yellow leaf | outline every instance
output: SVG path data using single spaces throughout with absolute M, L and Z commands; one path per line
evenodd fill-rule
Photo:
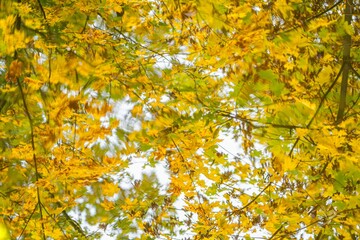
M 103 199 L 105 200 L 100 204 L 106 211 L 109 211 L 115 208 L 114 203 L 110 201 L 106 200 L 108 199 Z
M 308 129 L 304 129 L 298 128 L 297 127 L 296 132 L 299 138 L 300 137 L 301 138 L 307 135 L 309 130 Z
M 327 66 L 323 68 L 320 73 L 317 81 L 322 85 L 329 82 L 330 77 L 331 79 L 331 75 L 333 72 L 333 68 L 329 66 Z
M 115 194 L 119 192 L 119 188 L 116 184 L 108 182 L 105 182 L 102 186 L 102 190 L 104 195 L 110 197 L 111 197 Z
M 283 170 L 285 171 L 294 170 L 296 168 L 297 164 L 297 162 L 293 159 L 285 155 L 284 154 L 283 161 Z
M 137 116 L 141 115 L 142 111 L 142 105 L 138 105 L 134 106 L 132 110 L 131 111 L 131 112 L 133 116 Z

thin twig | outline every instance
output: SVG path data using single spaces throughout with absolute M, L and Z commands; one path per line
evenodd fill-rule
M 291 29 L 286 29 L 273 35 L 277 35 L 290 32 L 295 30 L 305 25 L 311 21 L 315 19 L 320 17 L 330 11 L 344 1 L 342 0 L 339 1 L 330 7 L 321 12 L 317 14 L 316 15 L 304 20 L 302 23 L 303 24 L 294 25 L 296 26 L 289 28 Z
M 289 153 L 289 157 L 291 157 L 294 150 L 296 146 L 300 139 L 300 137 L 297 137 Z
M 346 115 L 348 115 L 350 113 L 351 109 L 353 109 L 355 106 L 359 106 L 357 104 L 360 99 L 360 94 L 358 94 L 358 96 L 356 100 L 351 103 L 353 103 L 351 107 L 349 107 L 345 114 Z
M 37 0 L 39 6 L 42 13 L 44 19 L 47 20 L 46 14 L 40 0 Z
M 344 64 L 343 64 L 340 69 L 338 74 L 335 79 L 331 85 L 328 89 L 323 96 L 315 113 L 312 118 L 307 125 L 307 128 L 309 128 L 312 123 L 319 112 L 327 96 L 335 85 L 341 74 L 343 70 L 344 66 Z
M 270 182 L 265 188 L 250 201 L 245 205 L 239 209 L 236 210 L 231 213 L 230 216 L 237 213 L 241 212 L 249 206 L 259 198 L 263 192 L 271 186 L 272 182 Z
M 200 205 L 200 209 L 201 209 L 203 215 L 206 216 L 206 212 L 204 208 L 203 207 L 203 200 L 201 200 L 199 191 L 197 189 L 196 191 L 196 186 L 195 184 L 190 170 L 186 164 L 186 162 L 184 156 L 182 154 L 180 149 L 173 139 L 171 137 L 171 140 L 175 146 L 184 164 L 185 169 L 189 172 L 189 178 L 191 182 L 191 183 L 195 190 L 197 194 L 198 201 Z
M 33 154 L 33 159 L 35 171 L 35 175 L 36 181 L 37 183 L 39 179 L 39 175 L 37 163 L 35 144 L 33 124 L 33 121 L 26 102 L 24 93 L 22 87 L 19 77 L 16 78 L 18 84 L 21 95 L 21 96 L 23 103 L 25 112 L 29 121 L 31 134 L 31 143 Z M 41 202 L 40 195 L 40 191 L 38 186 L 36 186 L 37 194 L 37 198 L 39 206 L 40 218 L 41 222 L 43 239 L 45 240 L 46 238 L 45 233 L 45 229 L 43 219 L 42 207 Z
M 83 34 L 85 32 L 87 24 L 89 20 L 89 16 L 87 15 L 84 26 L 80 33 L 81 34 Z
M 284 225 L 282 224 L 273 234 L 268 240 L 271 240 L 272 239 L 280 232 Z
M 269 126 L 274 128 L 293 129 L 309 129 L 309 127 L 308 126 L 294 125 L 281 124 L 266 122 L 259 122 L 258 120 L 245 118 L 238 115 L 233 116 L 230 112 L 222 111 L 216 111 L 219 112 L 222 116 L 240 120 L 247 123 L 247 124 L 251 125 L 251 127 L 255 129 L 268 128 Z M 311 129 L 314 130 L 319 130 L 317 129 Z
M 328 89 L 327 90 L 321 99 L 319 105 L 316 110 L 313 116 L 309 122 L 306 127 L 306 129 L 310 129 L 310 127 L 312 123 L 316 117 L 320 110 L 327 96 L 335 85 L 341 74 L 343 70 L 344 66 L 344 64 L 343 64 L 340 69 L 335 79 Z M 297 144 L 298 143 L 300 138 L 298 137 L 293 145 L 291 151 L 290 149 L 289 156 L 291 157 L 292 154 Z
M 66 234 L 66 233 L 62 227 L 60 225 L 58 221 L 56 221 L 56 220 L 47 210 L 43 204 L 42 205 L 44 210 L 48 215 L 55 223 L 60 229 L 63 234 L 64 235 L 66 239 L 70 239 Z
M 351 69 L 356 76 L 360 79 L 360 74 L 356 71 L 352 65 L 351 64 Z
M 326 9 L 322 12 L 321 12 L 318 14 L 314 16 L 309 18 L 309 19 L 306 20 L 306 22 L 308 22 L 321 16 L 328 12 L 337 6 L 344 1 L 342 0 L 339 1 L 330 7 Z
M 272 182 L 270 182 L 259 194 L 254 197 L 256 198 L 254 198 L 244 206 L 242 207 L 241 207 L 240 211 L 244 210 L 246 208 L 253 203 L 256 199 L 260 197 L 260 196 L 264 191 L 271 186 Z
M 79 233 L 83 236 L 86 237 L 86 236 L 85 232 L 84 232 L 79 224 L 69 216 L 67 212 L 65 210 L 63 211 L 62 212 L 63 215 L 73 228 Z
M 21 237 L 24 233 L 27 227 L 27 226 L 31 219 L 33 215 L 34 214 L 37 207 L 37 203 L 35 207 L 34 208 L 34 209 L 30 215 L 27 221 L 26 221 L 21 233 L 20 232 L 19 239 L 21 239 Z

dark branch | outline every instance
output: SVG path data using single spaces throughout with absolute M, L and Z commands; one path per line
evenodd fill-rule
M 89 20 L 89 16 L 87 15 L 84 26 L 81 32 L 79 33 L 83 34 L 85 32 L 87 24 Z
M 21 237 L 24 233 L 27 227 L 27 226 L 31 219 L 33 215 L 34 214 L 37 207 L 37 204 L 34 208 L 34 209 L 30 215 L 27 221 L 26 221 L 21 233 L 20 232 L 19 239 L 21 239 Z
M 308 126 L 294 125 L 281 124 L 265 122 L 260 122 L 256 120 L 252 119 L 245 118 L 238 115 L 234 115 L 229 112 L 223 111 L 218 111 L 222 116 L 240 120 L 250 125 L 252 128 L 257 129 L 266 128 L 270 126 L 271 127 L 275 128 L 292 129 L 308 129 Z
M 295 30 L 299 28 L 299 27 L 306 26 L 306 24 L 313 20 L 318 18 L 327 13 L 336 7 L 341 3 L 344 1 L 342 0 L 341 0 L 336 3 L 323 11 L 317 14 L 316 15 L 304 20 L 302 23 L 303 24 L 300 24 L 290 28 L 291 29 L 286 29 L 283 31 L 276 33 L 276 35 L 290 32 Z
M 250 201 L 245 205 L 239 209 L 234 210 L 230 215 L 231 217 L 231 215 L 240 213 L 254 202 L 260 197 L 263 192 L 271 186 L 272 182 L 270 182 L 265 188 Z
M 351 69 L 354 74 L 360 79 L 360 74 L 356 71 L 352 65 L 351 64 Z
M 348 83 L 349 73 L 351 69 L 351 60 L 350 56 L 351 44 L 351 37 L 350 35 L 346 33 L 343 43 L 343 70 L 341 86 L 340 95 L 339 108 L 338 110 L 336 124 L 340 124 L 343 121 L 346 104 L 347 89 Z M 347 0 L 346 2 L 345 15 L 345 23 L 349 25 L 351 24 L 353 5 L 352 0 Z
M 289 153 L 289 157 L 291 157 L 294 150 L 296 146 L 300 139 L 300 137 L 297 137 L 294 144 L 293 145 Z
M 46 14 L 40 0 L 37 0 L 38 3 L 41 11 L 44 19 L 47 20 Z
M 310 129 L 310 127 L 312 123 L 316 117 L 320 110 L 327 96 L 335 85 L 343 70 L 344 66 L 343 64 L 342 66 L 339 71 L 339 72 L 336 77 L 332 84 L 330 86 L 325 93 L 321 99 L 318 107 L 315 113 L 309 122 L 306 127 L 306 129 Z M 290 158 L 296 146 L 300 139 L 299 136 L 296 140 L 289 153 Z
M 66 233 L 63 228 L 62 228 L 57 220 L 49 213 L 44 205 L 42 205 L 44 210 L 50 218 L 51 218 L 61 231 L 66 239 L 70 239 L 66 234 Z
M 272 239 L 280 232 L 284 225 L 281 225 L 273 234 L 268 240 L 271 240 Z
M 356 100 L 352 102 L 352 106 L 348 108 L 348 109 L 345 114 L 346 115 L 348 115 L 352 109 L 356 106 L 359 106 L 357 104 L 360 99 L 360 94 L 358 95 Z
M 40 180 L 39 179 L 39 175 L 37 163 L 37 160 L 35 152 L 35 141 L 33 125 L 33 121 L 26 102 L 24 93 L 22 87 L 19 77 L 16 78 L 20 92 L 24 107 L 25 112 L 29 121 L 31 134 L 31 143 L 33 154 L 33 160 L 34 164 L 36 181 Z M 40 198 L 40 191 L 38 186 L 36 187 L 37 193 L 37 198 L 39 207 L 40 217 L 42 229 L 43 238 L 44 240 L 46 239 L 45 232 L 45 228 L 43 220 L 42 206 Z
M 65 210 L 63 211 L 62 212 L 63 215 L 73 228 L 79 233 L 83 236 L 86 237 L 86 235 L 79 224 L 69 216 Z
M 308 22 L 321 16 L 325 14 L 330 11 L 344 1 L 342 0 L 339 1 L 332 6 L 322 12 L 321 12 L 318 14 L 314 16 L 309 18 L 309 19 L 306 20 L 306 22 Z
M 307 127 L 308 129 L 316 117 L 320 110 L 327 96 L 335 85 L 341 74 L 343 70 L 344 66 L 343 64 L 340 69 L 338 74 L 333 82 L 323 96 L 316 111 L 314 115 L 310 121 L 307 125 Z
M 249 206 L 255 201 L 256 201 L 257 198 L 260 197 L 263 192 L 266 191 L 267 187 L 268 189 L 272 183 L 270 182 L 264 189 L 249 202 L 239 210 L 241 211 L 245 209 Z

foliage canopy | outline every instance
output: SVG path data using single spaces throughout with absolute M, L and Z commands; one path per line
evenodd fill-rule
M 5 225 L 13 239 L 98 239 L 106 234 L 118 239 L 136 238 L 147 239 L 249 239 L 256 237 L 267 239 L 299 238 L 330 239 L 360 239 L 360 192 L 359 82 L 360 40 L 359 1 L 255 0 L 166 0 L 144 1 L 122 0 L 18 0 L 1 2 L 0 23 L 0 170 L 0 234 L 6 235 Z M 144 159 L 147 167 L 164 166 L 169 183 L 160 182 L 155 173 L 143 174 L 141 179 L 135 179 L 128 169 Z M 243 150 L 238 154 L 224 145 L 223 138 L 231 138 Z

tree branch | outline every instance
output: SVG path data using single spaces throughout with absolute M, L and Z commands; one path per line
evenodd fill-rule
M 62 212 L 63 215 L 73 228 L 84 237 L 86 237 L 86 236 L 85 232 L 84 232 L 79 224 L 80 223 L 78 223 L 70 217 L 66 211 L 65 210 L 63 211 Z
M 28 119 L 30 125 L 31 137 L 31 143 L 33 154 L 33 159 L 35 170 L 35 174 L 36 182 L 38 182 L 39 178 L 39 174 L 38 170 L 36 154 L 35 147 L 35 143 L 33 125 L 33 121 L 28 108 L 24 93 L 22 87 L 19 77 L 16 77 L 17 82 L 20 92 L 24 107 L 25 113 Z M 40 196 L 40 191 L 38 186 L 36 186 L 38 204 L 39 206 L 40 217 L 42 230 L 43 239 L 45 240 L 46 239 L 45 232 L 45 228 L 43 220 L 42 206 Z
M 42 13 L 44 19 L 47 20 L 46 14 L 40 0 L 37 0 L 39 6 Z
M 344 1 L 342 0 L 340 0 L 333 5 L 321 12 L 317 14 L 316 15 L 304 20 L 302 23 L 303 24 L 294 25 L 296 26 L 289 28 L 291 29 L 286 29 L 283 31 L 274 34 L 277 35 L 290 32 L 295 30 L 305 25 L 305 27 L 307 23 L 315 19 L 320 17 L 328 12 L 337 6 Z
M 325 14 L 337 6 L 344 1 L 342 0 L 340 0 L 330 7 L 326 9 L 322 12 L 319 12 L 321 13 L 315 15 L 315 16 L 311 17 L 305 21 L 308 22 L 321 16 Z
M 352 65 L 351 64 L 351 69 L 356 76 L 360 79 L 360 74 L 356 71 Z
M 271 181 L 264 189 L 249 202 L 244 206 L 240 209 L 240 211 L 246 208 L 250 205 L 259 197 L 260 197 L 261 194 L 265 191 L 266 191 L 267 187 L 268 189 L 272 183 Z
M 56 221 L 56 219 L 49 213 L 44 205 L 42 205 L 44 209 L 44 210 L 47 214 L 54 222 L 59 228 L 63 234 L 66 239 L 70 239 L 66 234 L 66 233 L 62 227 L 60 225 L 58 221 Z
M 306 129 L 310 129 L 310 127 L 312 123 L 316 117 L 320 110 L 327 96 L 335 85 L 341 74 L 343 70 L 344 66 L 344 64 L 343 64 L 340 69 L 334 81 L 333 82 L 327 90 L 321 99 L 319 104 L 318 108 L 317 108 L 315 113 L 309 122 L 306 127 Z M 289 153 L 290 158 L 296 146 L 300 139 L 299 136 L 296 140 Z
M 343 70 L 344 66 L 344 64 L 343 64 L 340 69 L 335 79 L 323 96 L 315 113 L 307 125 L 307 127 L 308 129 L 316 117 L 320 110 L 327 96 L 335 85 L 341 74 Z
M 233 115 L 229 112 L 223 111 L 216 111 L 219 112 L 222 116 L 230 118 L 237 119 L 251 125 L 252 128 L 257 129 L 266 128 L 270 126 L 271 127 L 275 128 L 292 129 L 308 129 L 308 127 L 307 126 L 295 125 L 280 124 L 267 122 L 260 122 L 256 120 L 252 119 L 245 118 L 238 115 Z
M 37 206 L 35 206 L 34 209 L 30 215 L 27 221 L 26 221 L 24 226 L 18 238 L 18 239 L 22 239 L 21 238 L 25 231 L 27 227 L 27 226 L 36 210 Z
M 351 44 L 351 37 L 350 35 L 346 33 L 346 34 L 343 41 L 343 70 L 341 86 L 340 94 L 339 107 L 335 124 L 339 124 L 343 121 L 345 109 L 346 107 L 346 99 L 349 73 L 351 69 L 351 60 L 350 56 Z M 347 0 L 346 2 L 345 15 L 345 24 L 351 25 L 353 6 L 352 0 Z
M 272 182 L 270 182 L 269 184 L 268 182 L 268 186 L 267 184 L 264 189 L 258 194 L 250 201 L 245 205 L 239 209 L 234 210 L 230 215 L 230 216 L 234 214 L 240 213 L 241 212 L 249 206 L 259 198 L 263 192 L 271 186 Z
M 274 238 L 281 230 L 283 228 L 284 224 L 282 224 L 272 235 L 268 240 L 270 240 Z

